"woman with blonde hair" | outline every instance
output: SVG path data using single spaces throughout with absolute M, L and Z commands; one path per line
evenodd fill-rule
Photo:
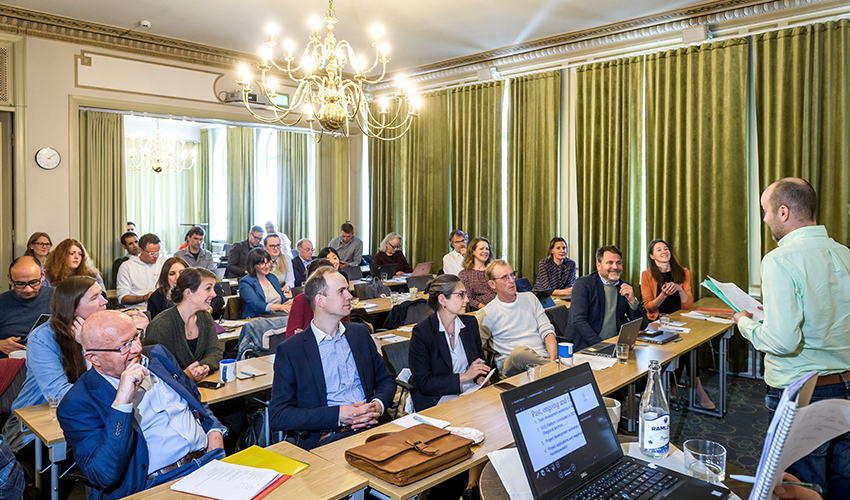
M 56 287 L 67 278 L 74 276 L 87 276 L 93 278 L 105 291 L 105 286 L 98 270 L 90 266 L 90 259 L 82 243 L 72 238 L 67 238 L 58 244 L 54 250 L 47 257 L 45 266 L 45 285 Z
M 41 264 L 43 268 L 44 266 L 48 255 L 53 244 L 52 240 L 48 234 L 44 232 L 35 232 L 29 237 L 24 255 L 36 258 Z
M 469 297 L 469 306 L 473 309 L 481 309 L 496 297 L 495 290 L 489 286 L 485 273 L 487 266 L 492 260 L 489 240 L 483 237 L 478 237 L 471 240 L 463 260 L 463 268 L 458 275 L 462 281 Z
M 373 256 L 372 271 L 373 277 L 380 266 L 391 264 L 397 264 L 396 275 L 413 272 L 411 267 L 401 250 L 402 238 L 398 233 L 390 232 L 382 241 L 380 247 L 380 251 Z

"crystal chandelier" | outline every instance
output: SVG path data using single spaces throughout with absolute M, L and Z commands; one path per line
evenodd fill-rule
M 380 98 L 377 112 L 373 114 L 363 90 L 364 83 L 373 84 L 383 80 L 386 72 L 388 45 L 380 40 L 380 30 L 374 30 L 375 62 L 367 68 L 362 57 L 357 57 L 347 41 L 335 39 L 333 29 L 336 22 L 333 0 L 329 0 L 329 7 L 323 20 L 314 18 L 308 44 L 297 67 L 292 67 L 294 46 L 291 41 L 286 44 L 285 68 L 278 64 L 273 57 L 276 27 L 269 25 L 269 37 L 262 49 L 261 62 L 258 66 L 261 76 L 257 83 L 269 102 L 265 113 L 257 113 L 251 106 L 251 76 L 246 64 L 240 66 L 241 79 L 237 82 L 241 89 L 242 101 L 251 114 L 258 120 L 265 123 L 278 123 L 288 127 L 297 124 L 305 115 L 314 141 L 319 142 L 325 132 L 349 136 L 349 121 L 354 120 L 366 136 L 387 141 L 398 139 L 408 131 L 412 122 L 418 114 L 416 110 L 419 101 L 402 77 L 398 83 L 398 92 L 391 98 Z M 276 80 L 268 74 L 273 70 L 281 71 L 298 86 L 290 103 L 282 105 L 277 103 Z M 328 33 L 323 42 L 318 33 L 322 20 L 327 24 Z M 348 62 L 354 73 L 353 80 L 344 77 L 342 72 Z M 381 76 L 371 81 L 367 76 L 381 64 Z M 317 120 L 320 127 L 313 128 Z M 294 120 L 286 121 L 291 114 Z M 315 72 L 324 72 L 323 76 Z
M 133 141 L 133 146 L 130 147 L 129 160 L 127 168 L 138 171 L 150 169 L 159 174 L 164 170 L 168 169 L 178 172 L 189 170 L 193 167 L 195 158 L 194 153 L 186 150 L 184 141 L 162 140 L 160 133 L 159 120 L 157 120 L 156 133 L 155 139 L 148 141 L 147 145 L 142 145 L 141 140 L 137 139 Z M 174 158 L 177 153 L 178 159 Z

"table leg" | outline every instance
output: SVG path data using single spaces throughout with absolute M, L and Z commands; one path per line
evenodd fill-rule
M 51 500 L 59 500 L 59 462 L 66 459 L 67 451 L 66 441 L 62 441 L 49 448 L 49 452 L 51 464 Z
M 696 394 L 695 385 L 697 361 L 696 348 L 689 353 L 692 368 L 689 375 L 691 384 L 689 390 L 689 410 L 703 414 L 723 418 L 726 412 L 727 382 L 728 354 L 728 346 L 729 338 L 732 334 L 733 330 L 731 328 L 722 335 L 720 342 L 720 366 L 718 372 L 719 377 L 720 399 L 717 403 L 715 410 L 706 410 L 694 405 Z
M 36 489 L 41 490 L 42 484 L 41 477 L 42 471 L 43 455 L 42 446 L 42 442 L 36 435 L 34 445 L 35 443 L 35 485 Z
M 626 430 L 631 433 L 636 432 L 637 428 L 636 421 L 637 423 L 637 406 L 635 403 L 636 394 L 635 393 L 635 385 L 633 381 L 627 387 L 627 391 L 628 413 L 626 425 Z
M 270 409 L 270 401 L 269 401 L 266 408 L 264 412 L 264 430 L 265 448 L 271 444 L 270 431 L 270 419 L 269 415 Z

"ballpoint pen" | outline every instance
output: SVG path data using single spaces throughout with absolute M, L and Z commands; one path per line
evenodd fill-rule
M 246 372 L 244 370 L 240 370 L 240 373 L 250 378 L 253 378 L 257 376 L 257 374 Z

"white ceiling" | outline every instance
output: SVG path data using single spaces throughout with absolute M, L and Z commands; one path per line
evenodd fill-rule
M 592 2 L 585 0 L 468 0 L 459 2 L 455 0 L 402 1 L 396 0 L 336 0 L 334 6 L 338 20 L 336 38 L 348 40 L 357 54 L 372 55 L 371 26 L 378 22 L 384 27 L 384 39 L 390 46 L 391 61 L 387 69 L 392 72 L 508 46 L 535 39 L 650 15 L 699 3 L 693 0 L 596 0 Z M 7 4 L 48 13 L 156 34 L 237 51 L 257 53 L 265 40 L 265 27 L 270 21 L 278 25 L 278 40 L 292 39 L 298 52 L 302 50 L 309 34 L 309 20 L 314 16 L 323 17 L 327 7 L 327 0 L 277 1 L 261 0 L 2 0 Z M 141 20 L 149 20 L 153 26 L 148 30 L 138 27 Z M 324 38 L 324 26 L 319 32 Z

